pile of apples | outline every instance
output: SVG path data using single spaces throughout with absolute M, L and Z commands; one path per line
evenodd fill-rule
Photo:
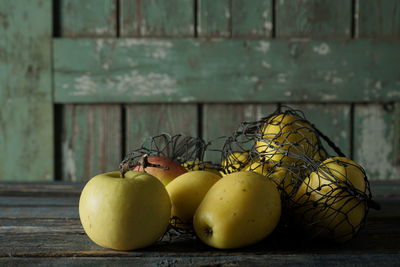
M 254 151 L 233 152 L 221 161 L 219 171 L 206 163 L 193 161 L 181 163 L 165 157 L 144 155 L 142 163 L 126 172 L 111 172 L 98 175 L 92 178 L 85 186 L 80 197 L 79 212 L 82 225 L 89 238 L 99 245 L 108 248 L 119 250 L 132 250 L 146 247 L 153 244 L 165 234 L 171 221 L 175 219 L 175 226 L 184 229 L 194 229 L 197 237 L 209 246 L 222 249 L 237 248 L 253 244 L 264 239 L 274 231 L 280 220 L 283 206 L 291 206 L 298 224 L 307 226 L 314 225 L 311 231 L 318 229 L 322 237 L 343 241 L 350 240 L 359 229 L 366 215 L 366 203 L 348 192 L 356 191 L 363 195 L 368 188 L 365 173 L 357 163 L 343 157 L 323 158 L 327 155 L 315 150 L 317 139 L 311 125 L 295 116 L 288 114 L 281 114 L 268 118 L 260 130 L 260 137 L 255 142 Z M 306 173 L 291 172 L 286 166 L 295 166 L 301 163 L 295 155 L 301 153 L 320 162 L 320 166 L 313 171 Z M 286 143 L 289 139 L 290 144 L 296 143 L 295 148 Z M 284 198 L 288 203 L 281 205 Z M 249 156 L 255 152 L 257 157 Z

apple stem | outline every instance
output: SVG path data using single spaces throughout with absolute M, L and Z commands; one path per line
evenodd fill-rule
M 135 160 L 122 164 L 120 164 L 120 174 L 121 178 L 124 178 L 125 173 L 130 170 L 133 170 L 135 167 L 140 166 L 142 167 L 144 172 L 146 172 L 146 168 L 149 167 L 159 168 L 162 169 L 167 170 L 170 168 L 169 167 L 151 163 L 148 160 L 148 154 L 144 154 L 139 160 Z
M 166 170 L 170 169 L 166 166 L 162 166 L 158 164 L 154 164 L 149 162 L 148 159 L 148 154 L 144 154 L 141 158 L 138 163 L 139 163 L 139 166 L 142 166 L 144 170 L 148 167 L 153 167 L 162 169 Z

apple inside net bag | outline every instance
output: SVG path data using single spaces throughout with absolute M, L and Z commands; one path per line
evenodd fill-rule
M 341 242 L 352 239 L 359 232 L 365 221 L 369 208 L 379 209 L 379 205 L 373 201 L 367 176 L 363 168 L 357 163 L 347 158 L 334 143 L 322 133 L 300 112 L 287 107 L 281 107 L 268 116 L 257 121 L 242 122 L 236 131 L 226 139 L 221 155 L 221 165 L 223 174 L 227 174 L 239 171 L 252 171 L 263 175 L 275 183 L 281 195 L 283 212 L 287 221 L 302 228 L 311 237 L 323 238 Z M 337 155 L 329 155 L 321 140 L 325 141 Z

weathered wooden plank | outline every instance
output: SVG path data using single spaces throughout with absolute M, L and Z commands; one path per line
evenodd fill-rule
M 400 2 L 396 0 L 356 0 L 355 19 L 356 24 L 355 31 L 357 37 L 366 38 L 376 37 L 383 38 L 396 38 L 400 37 Z
M 281 102 L 306 100 L 316 102 L 385 101 L 400 100 L 400 74 L 397 65 L 400 60 L 399 41 L 366 40 L 346 41 L 246 40 L 196 40 L 102 39 L 93 40 L 87 39 L 74 40 L 64 39 L 54 41 L 55 101 L 59 103 L 76 102 L 234 102 Z M 360 87 L 364 90 L 353 90 Z M 161 59 L 159 53 L 165 55 Z
M 74 219 L 68 218 L 63 219 L 59 218 L 53 219 L 34 219 L 30 218 L 16 219 L 4 219 L 0 219 L 0 234 L 15 234 L 50 233 L 60 233 L 81 234 L 85 233 L 79 219 L 75 218 Z
M 52 219 L 61 218 L 79 218 L 78 210 L 78 206 L 62 206 L 50 207 L 43 206 L 39 207 L 1 207 L 0 212 L 0 218 L 16 218 L 20 219 L 25 218 L 54 218 Z
M 272 23 L 272 8 L 271 1 L 253 1 L 250 5 L 247 1 L 236 0 L 234 1 L 219 1 L 218 9 L 209 3 L 212 1 L 200 1 L 199 16 L 199 26 L 201 30 L 199 35 L 203 37 L 216 37 L 223 38 L 229 36 L 233 38 L 239 37 L 263 37 L 271 35 Z M 202 136 L 206 140 L 211 142 L 210 149 L 206 155 L 206 159 L 217 163 L 221 161 L 221 150 L 225 141 L 225 137 L 231 135 L 243 120 L 252 121 L 262 118 L 262 113 L 266 111 L 269 113 L 275 109 L 277 105 L 241 104 L 205 104 L 203 108 Z
M 53 125 L 52 92 L 51 87 L 52 81 L 51 72 L 51 43 L 52 21 L 51 15 L 52 5 L 51 1 L 28 0 L 22 1 L 4 1 L 0 2 L 0 104 L 2 108 L 0 114 L 0 170 L 2 174 L 0 180 L 7 181 L 28 181 L 53 180 Z
M 32 197 L 10 196 L 4 196 L 3 197 L 1 193 L 0 200 L 0 207 L 22 207 L 22 206 L 26 207 L 33 206 L 31 207 L 44 206 L 77 206 L 79 203 L 78 198 L 74 197 Z
M 62 165 L 61 179 L 69 181 L 74 181 L 87 180 L 91 177 L 99 173 L 117 169 L 121 156 L 121 108 L 116 105 L 89 105 L 83 106 L 65 105 L 62 120 L 64 124 L 61 148 L 62 160 Z M 85 3 L 75 0 L 63 0 L 60 5 L 61 11 L 61 27 L 60 32 L 63 37 L 113 37 L 117 35 L 116 11 L 117 7 L 116 4 L 117 0 L 85 1 Z M 109 62 L 105 61 L 102 67 L 106 72 Z M 83 79 L 83 85 L 87 82 Z
M 68 181 L 85 181 L 97 174 L 109 171 L 117 170 L 122 157 L 121 144 L 121 108 L 117 105 L 68 105 L 65 109 L 62 135 L 62 154 L 63 162 L 62 179 Z
M 197 136 L 197 106 L 189 104 L 152 104 L 148 105 L 126 105 L 126 151 L 128 151 L 139 148 L 142 143 L 152 136 L 158 135 L 163 132 L 168 133 L 172 135 L 177 134 L 182 134 L 190 136 Z
M 290 107 L 303 112 L 306 118 L 320 130 L 325 135 L 336 144 L 347 157 L 351 157 L 351 111 L 350 113 L 351 106 L 346 104 L 290 104 Z M 337 156 L 333 149 L 329 147 L 327 143 L 323 141 L 323 144 L 329 155 Z
M 183 37 L 194 37 L 194 0 L 168 0 L 170 1 L 160 0 L 134 1 L 128 0 L 121 0 L 120 5 L 120 35 L 124 37 L 142 36 L 147 37 L 152 37 L 167 36 L 174 37 L 178 36 Z
M 116 2 L 119 0 L 87 0 L 83 1 L 75 0 L 60 0 L 60 25 L 61 29 L 59 29 L 61 36 L 78 37 L 105 37 L 116 36 L 117 29 L 116 28 Z
M 272 0 L 252 0 L 250 5 L 249 1 L 243 0 L 231 0 L 232 26 L 232 37 L 243 37 L 250 38 L 259 37 L 261 38 L 266 37 L 270 37 L 272 34 L 273 25 L 272 18 L 272 12 L 273 8 L 272 4 Z
M 212 145 L 209 147 L 212 149 L 221 150 L 226 138 L 218 138 L 230 136 L 239 126 L 242 121 L 254 121 L 266 116 L 273 112 L 278 106 L 274 104 L 263 104 L 265 105 L 257 104 L 205 104 L 203 110 L 203 136 L 206 141 L 211 141 Z M 218 151 L 208 151 L 206 155 L 206 159 L 217 163 L 221 161 L 221 153 Z
M 346 0 L 333 1 L 327 0 L 302 0 L 298 1 L 278 0 L 276 3 L 276 36 L 281 37 L 299 38 L 310 37 L 348 38 L 351 36 L 352 14 L 352 0 Z
M 231 35 L 232 26 L 231 1 L 229 0 L 221 0 L 217 1 L 209 0 L 198 0 L 197 17 L 197 33 L 199 37 L 230 37 Z
M 400 114 L 400 104 L 360 104 L 355 106 L 354 125 L 354 135 L 355 159 L 361 163 L 365 168 L 371 180 L 378 179 L 386 180 L 397 179 L 400 177 Z
M 83 187 L 83 183 L 65 183 L 61 182 L 53 183 L 30 183 L 32 182 L 15 183 L 7 182 L 9 183 L 2 182 L 4 183 L 0 183 L 0 190 L 1 196 L 33 196 L 37 197 L 42 196 L 48 197 L 79 196 L 80 193 Z
M 191 265 L 208 266 L 238 266 L 242 265 L 251 266 L 263 266 L 267 265 L 280 266 L 294 265 L 297 266 L 343 266 L 347 265 L 358 266 L 398 266 L 400 263 L 400 257 L 398 253 L 380 253 L 358 254 L 342 254 L 332 253 L 334 254 L 313 255 L 291 254 L 262 255 L 222 256 L 191 256 L 187 256 L 172 258 L 148 257 L 112 257 L 108 258 L 100 257 L 72 257 L 59 257 L 49 258 L 44 255 L 43 257 L 30 257 L 16 258 L 10 257 L 0 258 L 0 264 L 7 266 L 18 266 L 25 265 L 46 266 L 50 265 L 63 266 L 73 266 L 92 265 L 99 266 L 122 265 L 155 266 L 187 266 Z
M 398 241 L 400 237 L 397 225 L 400 217 L 382 220 L 376 219 L 369 221 L 368 228 L 362 231 L 355 239 L 348 243 L 336 245 L 325 242 L 306 242 L 293 236 L 274 234 L 254 245 L 236 250 L 217 250 L 207 246 L 199 241 L 188 238 L 184 239 L 174 239 L 170 242 L 162 241 L 144 249 L 128 252 L 105 249 L 93 243 L 79 227 L 80 223 L 78 219 L 61 220 L 54 226 L 49 226 L 49 232 L 42 231 L 44 226 L 31 226 L 30 232 L 27 224 L 21 226 L 20 231 L 8 231 L 6 226 L 0 228 L 4 230 L 0 238 L 0 258 L 9 255 L 21 257 L 42 256 L 54 257 L 59 256 L 111 256 L 144 257 L 196 257 L 203 256 L 214 257 L 254 255 L 278 255 L 283 254 L 298 255 L 333 254 L 331 253 L 346 254 L 356 253 L 360 254 L 377 253 L 375 252 L 388 253 L 398 252 L 400 245 Z M 63 232 L 62 224 L 67 222 L 71 224 Z
M 374 196 L 382 198 L 400 198 L 400 187 L 399 178 L 397 178 L 393 180 L 377 180 L 375 179 L 371 181 L 371 190 Z

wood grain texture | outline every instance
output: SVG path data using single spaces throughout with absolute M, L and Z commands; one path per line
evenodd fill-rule
M 194 11 L 194 0 L 175 0 L 165 1 L 161 0 L 141 1 L 129 1 L 121 0 L 121 36 L 128 37 L 159 37 L 166 38 L 189 37 L 194 37 L 194 20 L 195 16 Z M 139 148 L 142 143 L 150 138 L 163 132 L 169 133 L 173 135 L 179 133 L 192 136 L 197 136 L 197 105 L 193 104 L 145 104 L 139 103 L 126 106 L 126 152 Z M 150 96 L 154 94 L 170 94 L 170 89 L 168 84 L 157 84 L 160 78 L 163 79 L 168 77 L 159 77 L 155 72 L 149 73 L 152 85 L 147 92 Z M 161 60 L 167 56 L 163 47 L 151 54 L 152 57 Z M 134 58 L 128 58 L 128 68 L 132 74 L 137 72 L 137 66 Z M 143 80 L 138 83 L 129 85 L 136 89 L 140 90 L 148 85 L 147 80 Z M 130 82 L 130 78 L 126 76 L 126 82 Z M 135 39 L 141 43 L 141 39 Z M 117 90 L 121 87 L 116 86 Z M 167 102 L 163 100 L 159 102 Z
M 335 1 L 325 0 L 301 0 L 297 1 L 283 0 L 276 0 L 276 36 L 279 37 L 302 38 L 316 37 L 323 38 L 350 38 L 351 34 L 352 8 L 352 0 L 339 0 Z
M 25 207 L 48 206 L 54 207 L 61 206 L 78 206 L 79 202 L 76 197 L 47 197 L 49 196 L 43 197 L 38 196 L 34 197 L 14 196 L 5 196 L 1 195 L 0 198 L 0 207 Z
M 120 0 L 120 32 L 121 36 L 126 37 L 140 36 L 147 37 L 158 37 L 162 36 L 167 37 L 194 37 L 194 0 L 171 0 L 167 1 L 163 0 L 148 0 L 144 1 Z
M 86 181 L 95 175 L 103 172 L 117 170 L 121 159 L 121 108 L 117 105 L 97 105 L 93 106 L 87 105 L 70 105 L 65 108 L 64 117 L 62 143 L 63 164 L 62 179 L 69 181 Z
M 116 251 L 102 248 L 93 243 L 84 233 L 78 218 L 78 209 L 69 209 L 56 207 L 50 208 L 40 207 L 28 209 L 14 209 L 13 213 L 8 214 L 4 211 L 0 211 L 5 216 L 0 219 L 0 258 L 7 257 L 11 255 L 20 257 L 24 256 L 47 257 L 61 257 L 81 256 L 94 257 L 98 256 L 107 257 L 115 256 L 141 258 L 163 257 L 173 259 L 183 257 L 207 257 L 211 259 L 218 257 L 222 258 L 230 256 L 240 258 L 246 256 L 260 257 L 267 256 L 300 255 L 307 256 L 336 254 L 349 255 L 353 254 L 364 255 L 378 253 L 397 253 L 399 246 L 400 231 L 397 226 L 400 221 L 400 214 L 394 203 L 398 203 L 399 199 L 380 200 L 382 207 L 391 213 L 386 216 L 382 216 L 376 212 L 371 212 L 367 224 L 358 237 L 349 243 L 337 245 L 313 242 L 302 242 L 293 236 L 288 236 L 283 233 L 276 233 L 258 244 L 237 250 L 216 250 L 201 243 L 200 241 L 186 238 L 176 238 L 169 242 L 159 242 L 145 249 L 130 252 L 122 251 Z
M 168 133 L 172 135 L 177 134 L 182 134 L 192 136 L 197 136 L 197 106 L 189 104 L 152 104 L 148 105 L 143 104 L 139 105 L 126 105 L 126 151 L 128 152 L 139 147 L 149 138 L 164 132 Z
M 400 38 L 400 2 L 396 0 L 356 0 L 355 19 L 356 25 L 355 32 L 357 37 L 364 38 Z
M 33 196 L 40 197 L 38 196 L 49 197 L 56 197 L 75 196 L 79 196 L 81 191 L 83 187 L 83 183 L 79 183 L 57 182 L 45 182 L 37 183 L 24 181 L 24 182 L 15 183 L 15 182 L 0 183 L 0 188 L 1 196 L 14 196 L 29 197 Z
M 76 184 L 68 183 L 41 184 L 37 183 L 26 184 L 0 183 L 0 196 L 12 188 L 22 193 L 31 188 L 35 188 L 39 194 L 28 197 L 30 201 L 25 196 L 18 200 L 14 197 L 0 197 L 0 264 L 7 266 L 26 265 L 36 264 L 46 266 L 50 264 L 69 265 L 95 264 L 100 266 L 125 264 L 129 265 L 136 264 L 153 266 L 178 265 L 200 265 L 220 264 L 262 266 L 266 264 L 283 265 L 290 263 L 297 265 L 311 266 L 348 265 L 373 266 L 377 264 L 394 265 L 400 264 L 400 257 L 398 253 L 400 246 L 400 231 L 398 227 L 400 220 L 400 211 L 398 207 L 400 199 L 399 181 L 376 181 L 371 183 L 371 187 L 376 189 L 377 200 L 382 206 L 382 211 L 370 211 L 366 226 L 353 241 L 343 244 L 331 244 L 316 242 L 305 242 L 283 232 L 277 232 L 257 244 L 236 250 L 218 250 L 207 246 L 198 240 L 180 237 L 176 237 L 169 241 L 165 239 L 147 248 L 133 251 L 117 251 L 100 247 L 90 240 L 84 232 L 79 219 L 77 203 L 79 196 L 71 197 L 60 197 L 47 205 L 43 200 L 46 196 L 40 196 L 40 192 L 59 190 L 64 187 L 66 193 L 78 188 Z M 20 205 L 27 202 L 31 203 L 29 207 Z
M 400 178 L 400 104 L 391 105 L 371 104 L 360 105 L 355 106 L 354 130 L 355 156 L 355 160 L 359 162 L 365 168 L 367 173 L 371 179 L 385 180 L 396 179 Z
M 398 179 L 400 172 L 400 111 L 399 100 L 394 98 L 393 101 L 398 101 L 393 104 L 355 104 L 354 132 L 354 139 L 355 159 L 359 161 L 365 168 L 368 174 L 371 179 L 385 179 L 383 180 Z M 362 1 L 357 0 L 355 8 L 356 37 L 361 38 L 373 38 L 382 40 L 389 38 L 396 38 L 400 37 L 400 1 L 382 0 L 372 1 L 368 0 Z M 381 89 L 381 83 L 375 83 L 377 89 Z
M 307 119 L 313 124 L 325 135 L 336 144 L 347 157 L 351 156 L 351 107 L 349 104 L 290 104 L 289 106 L 295 109 L 302 111 Z M 327 143 L 323 142 L 324 147 L 327 149 L 328 154 L 337 156 L 333 149 L 329 147 Z
M 273 11 L 272 0 L 252 0 L 250 4 L 249 1 L 243 0 L 231 0 L 231 10 L 232 16 L 231 20 L 232 36 L 234 38 L 240 37 L 241 38 L 254 38 L 256 37 L 261 38 L 270 37 L 273 29 L 272 12 Z
M 0 118 L 0 170 L 2 174 L 0 181 L 49 181 L 53 179 L 53 166 L 54 162 L 53 155 L 53 125 L 51 61 L 52 4 L 50 0 L 45 1 L 33 0 L 11 1 L 1 0 L 0 5 L 0 102 L 1 107 Z
M 270 37 L 272 28 L 272 1 L 255 0 L 250 3 L 241 0 L 225 1 L 218 1 L 217 9 L 210 1 L 200 0 L 199 5 L 199 36 L 210 38 L 215 37 L 222 38 L 226 37 L 239 38 Z M 202 136 L 207 142 L 211 142 L 210 149 L 206 154 L 206 159 L 217 163 L 221 161 L 221 150 L 225 141 L 225 137 L 231 135 L 239 126 L 242 121 L 253 121 L 259 119 L 274 110 L 277 106 L 273 104 L 259 105 L 261 104 L 205 104 L 203 108 L 203 121 Z M 230 102 L 229 98 L 233 95 L 229 92 L 223 93 L 222 90 L 229 87 L 222 86 L 214 90 L 214 96 L 221 94 L 225 99 L 220 102 Z M 268 50 L 269 43 L 260 43 L 260 49 Z M 254 79 L 257 83 L 258 77 L 242 77 L 242 79 Z M 243 86 L 242 90 L 245 92 L 249 90 L 249 86 Z M 222 76 L 215 79 L 222 80 L 227 78 Z M 225 66 L 224 69 L 232 68 L 232 66 Z M 226 61 L 228 57 L 219 60 Z M 231 58 L 237 55 L 230 55 Z M 240 75 L 241 70 L 236 75 Z
M 75 0 L 60 0 L 60 23 L 61 29 L 59 29 L 61 36 L 65 37 L 67 36 L 72 37 L 105 37 L 116 36 L 117 31 L 116 27 L 116 2 L 119 0 L 87 0 L 83 1 Z
M 99 173 L 118 169 L 118 165 L 121 159 L 122 149 L 121 138 L 121 108 L 116 105 L 64 105 L 61 119 L 63 123 L 61 151 L 62 161 L 61 179 L 68 181 L 86 181 L 93 176 Z M 116 12 L 117 6 L 117 0 L 90 0 L 85 2 L 74 0 L 61 0 L 60 9 L 61 16 L 60 31 L 62 37 L 115 37 L 117 34 Z M 93 90 L 93 84 L 86 83 L 86 90 Z M 107 73 L 107 58 L 103 65 Z M 81 82 L 85 83 L 84 78 Z
M 93 40 L 87 39 L 72 40 L 63 39 L 54 41 L 54 65 L 55 101 L 59 103 L 78 102 L 94 103 L 105 102 L 267 102 L 303 101 L 324 102 L 393 101 L 400 99 L 400 69 L 396 67 L 400 60 L 399 41 L 364 40 L 346 41 L 228 40 L 206 40 L 102 39 Z M 353 88 L 363 88 L 358 91 Z
M 231 37 L 232 23 L 231 0 L 221 0 L 217 1 L 211 0 L 198 0 L 197 17 L 197 32 L 199 37 Z
M 257 104 L 205 104 L 203 110 L 203 136 L 206 141 L 212 141 L 210 148 L 217 150 L 221 150 L 226 139 L 218 137 L 226 137 L 231 135 L 239 126 L 242 121 L 254 121 L 266 116 L 276 110 L 277 105 L 273 104 L 263 104 L 265 105 Z M 221 161 L 221 153 L 218 151 L 208 151 L 206 155 L 206 159 L 217 163 Z

